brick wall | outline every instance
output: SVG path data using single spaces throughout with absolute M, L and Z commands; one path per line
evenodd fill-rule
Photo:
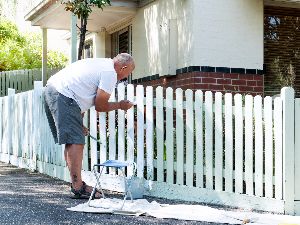
M 210 72 L 189 72 L 185 73 L 181 73 L 174 76 L 166 77 L 157 77 L 156 79 L 145 81 L 142 80 L 133 82 L 136 84 L 142 84 L 146 86 L 153 86 L 154 88 L 158 86 L 163 86 L 164 88 L 171 87 L 175 89 L 178 88 L 182 88 L 183 90 L 190 89 L 195 90 L 210 91 L 215 92 L 219 91 L 223 93 L 229 92 L 234 93 L 248 94 L 255 95 L 263 95 L 264 88 L 263 79 L 263 75 L 257 74 L 244 74 L 232 73 Z

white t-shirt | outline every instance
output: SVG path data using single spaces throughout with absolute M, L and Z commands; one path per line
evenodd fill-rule
M 95 98 L 98 88 L 110 94 L 111 94 L 115 87 L 117 80 L 117 76 L 116 72 L 114 68 L 114 64 L 112 59 L 104 58 L 89 58 L 87 59 L 79 60 L 69 65 L 54 75 L 50 77 L 47 83 L 48 84 L 55 87 L 57 91 L 67 97 L 74 99 L 80 107 L 83 113 L 95 104 Z

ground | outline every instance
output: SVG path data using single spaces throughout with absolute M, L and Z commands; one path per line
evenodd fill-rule
M 19 168 L 0 162 L 0 225 L 13 225 L 40 224 L 38 225 L 81 224 L 89 225 L 94 224 L 124 224 L 128 225 L 147 224 L 163 224 L 182 225 L 187 224 L 192 225 L 196 224 L 203 225 L 216 225 L 216 223 L 212 223 L 192 221 L 188 221 L 169 219 L 160 219 L 143 216 L 137 217 L 106 214 L 98 214 L 82 213 L 67 211 L 66 208 L 75 206 L 87 200 L 78 200 L 70 198 L 70 191 L 69 184 L 63 181 L 38 173 L 31 172 L 27 170 Z M 176 204 L 177 202 L 161 199 L 157 199 L 149 198 L 150 201 L 155 200 L 161 203 Z

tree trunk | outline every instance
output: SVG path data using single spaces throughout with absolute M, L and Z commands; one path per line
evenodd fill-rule
M 78 60 L 82 59 L 83 52 L 85 41 L 86 30 L 87 24 L 87 18 L 81 18 L 80 33 L 80 40 L 78 50 Z

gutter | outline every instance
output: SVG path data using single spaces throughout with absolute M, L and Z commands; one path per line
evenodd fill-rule
M 41 14 L 48 8 L 52 5 L 58 2 L 56 1 L 58 0 L 42 0 L 42 1 L 24 16 L 24 19 L 27 21 L 31 21 L 35 19 L 33 18 L 35 18 Z

